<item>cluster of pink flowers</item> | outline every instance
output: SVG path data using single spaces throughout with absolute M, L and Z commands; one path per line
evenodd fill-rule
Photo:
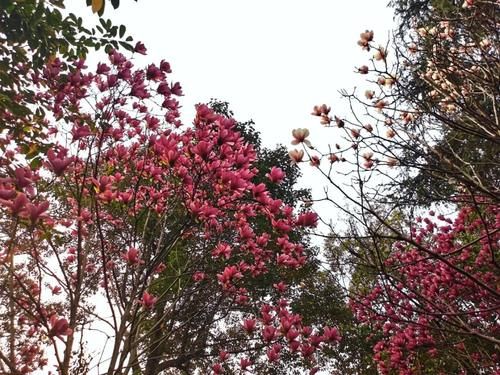
M 109 312 L 118 314 L 117 300 L 128 309 L 125 314 L 138 314 L 137 322 L 154 309 L 161 297 L 153 285 L 156 278 L 169 269 L 167 248 L 172 245 L 160 243 L 177 230 L 180 240 L 206 243 L 189 249 L 191 281 L 200 287 L 218 284 L 221 296 L 237 305 L 259 306 L 245 287 L 245 281 L 267 273 L 271 267 L 299 268 L 308 261 L 302 246 L 290 240 L 290 233 L 297 227 L 314 227 L 318 219 L 314 213 L 304 213 L 296 217 L 293 208 L 272 197 L 265 185 L 254 183 L 256 152 L 235 129 L 235 121 L 215 113 L 205 105 L 197 105 L 193 127 L 182 126 L 177 97 L 183 94 L 180 84 L 169 80 L 170 66 L 165 60 L 138 70 L 122 53 L 111 51 L 108 63 L 99 63 L 95 72 L 90 72 L 83 61 L 77 61 L 71 67 L 56 58 L 34 79 L 37 99 L 50 114 L 44 122 L 48 151 L 41 154 L 41 163 L 27 164 L 16 148 L 15 137 L 1 139 L 8 151 L 0 159 L 3 177 L 0 181 L 0 211 L 5 223 L 12 223 L 11 238 L 4 243 L 10 250 L 0 254 L 1 265 L 6 267 L 10 256 L 24 266 L 11 271 L 15 276 L 16 315 L 23 313 L 23 318 L 13 328 L 21 339 L 30 335 L 34 341 L 49 337 L 56 348 L 59 344 L 54 338 L 75 350 L 73 334 L 86 334 L 82 327 L 88 323 L 84 308 L 93 294 L 103 292 L 107 297 Z M 323 336 L 314 334 L 301 325 L 299 317 L 288 312 L 287 301 L 281 300 L 273 316 L 269 307 L 263 307 L 263 324 L 246 325 L 247 331 L 260 330 L 270 362 L 279 359 L 278 338 L 290 342 L 290 350 L 310 359 L 321 343 L 336 343 L 339 334 L 327 328 Z M 28 358 L 17 353 L 15 366 L 24 367 L 25 374 L 46 363 L 44 348 L 39 347 L 38 354 Z M 281 168 L 273 167 L 267 175 L 269 182 L 279 184 L 285 177 Z M 26 288 L 30 280 L 32 285 L 51 284 L 51 298 L 46 297 L 43 290 Z M 266 220 L 273 229 L 268 233 L 253 226 L 256 218 Z M 58 353 L 57 361 L 61 366 L 72 354 L 72 349 Z M 156 220 L 163 225 L 154 227 L 155 233 L 146 233 L 148 220 Z M 248 368 L 251 362 L 246 357 L 241 359 L 241 368 Z M 43 264 L 55 261 L 57 271 L 48 269 Z M 220 374 L 221 368 L 215 363 L 213 371 Z M 2 113 L 4 119 L 13 119 L 10 113 Z M 301 341 L 296 340 L 295 330 L 302 335 Z M 23 351 L 31 340 L 18 347 Z M 109 366 L 119 366 L 116 358 Z M 241 350 L 256 351 L 251 346 Z M 274 320 L 281 322 L 273 329 Z
M 429 212 L 429 217 L 417 219 L 419 225 L 410 233 L 415 243 L 399 242 L 394 244 L 394 250 L 384 263 L 389 275 L 380 275 L 371 291 L 358 299 L 351 299 L 351 305 L 360 321 L 381 332 L 383 337 L 374 347 L 374 358 L 382 374 L 388 374 L 392 370 L 410 374 L 415 372 L 417 355 L 435 358 L 460 345 L 464 354 L 470 350 L 479 368 L 498 370 L 498 354 L 475 351 L 474 334 L 495 338 L 500 334 L 500 325 L 498 321 L 498 287 L 500 280 L 496 269 L 494 256 L 498 253 L 500 208 L 489 204 L 483 213 L 483 219 L 477 216 L 476 209 L 463 207 L 454 221 L 441 215 L 434 219 L 434 212 Z M 452 329 L 457 332 L 456 342 L 443 341 L 441 330 Z M 389 273 L 397 271 L 399 282 L 394 283 Z

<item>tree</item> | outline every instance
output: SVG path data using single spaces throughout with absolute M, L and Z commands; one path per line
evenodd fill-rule
M 374 52 L 371 62 L 358 68 L 359 74 L 373 74 L 364 96 L 343 91 L 352 111 L 352 116 L 333 115 L 327 105 L 316 106 L 312 112 L 323 124 L 337 130 L 337 145 L 331 145 L 327 152 L 321 152 L 309 138 L 309 129 L 294 129 L 292 144 L 304 146 L 302 150 L 291 150 L 290 155 L 295 162 L 308 162 L 324 176 L 330 189 L 322 200 L 330 202 L 349 224 L 349 230 L 331 227 L 331 239 L 340 258 L 348 262 L 351 286 L 348 290 L 353 310 L 359 320 L 378 336 L 374 358 L 381 373 L 421 373 L 425 370 L 453 373 L 491 373 L 499 370 L 498 345 L 499 270 L 498 261 L 498 158 L 499 124 L 498 119 L 499 45 L 494 15 L 499 5 L 486 1 L 467 1 L 459 5 L 450 3 L 438 11 L 427 2 L 397 2 L 416 11 L 409 18 L 415 20 L 404 37 L 397 33 L 393 49 L 375 45 L 373 31 L 362 32 L 358 43 L 363 49 Z M 351 177 L 351 185 L 339 182 L 336 173 Z M 425 213 L 424 206 L 433 208 Z M 414 17 L 425 12 L 422 18 Z
M 481 189 L 480 195 L 492 190 L 497 194 L 498 170 L 499 159 L 496 150 L 499 141 L 498 122 L 495 113 L 498 102 L 498 60 L 494 53 L 497 42 L 495 19 L 490 16 L 498 11 L 497 5 L 487 2 L 464 1 L 463 3 L 450 1 L 408 2 L 395 1 L 396 13 L 400 18 L 401 33 L 397 34 L 398 42 L 398 56 L 413 67 L 402 71 L 395 86 L 396 96 L 410 104 L 415 116 L 411 123 L 423 135 L 422 126 L 437 126 L 437 137 L 426 134 L 426 143 L 432 146 L 425 150 L 417 144 L 414 148 L 408 147 L 404 155 L 405 163 L 417 159 L 424 160 L 428 168 L 421 168 L 418 174 L 405 177 L 408 187 L 405 192 L 408 197 L 412 196 L 421 202 L 445 201 L 447 196 L 457 193 L 453 179 L 460 178 L 462 184 L 473 190 Z M 404 29 L 411 24 L 413 31 L 405 36 Z M 409 55 L 405 50 L 409 45 L 412 51 Z M 428 189 L 417 188 L 419 184 Z
M 208 324 L 219 310 L 206 307 L 219 304 L 218 286 L 205 284 L 202 293 L 190 294 L 191 299 L 175 311 L 167 312 L 164 305 L 157 303 L 156 314 L 153 319 L 155 326 L 160 326 L 162 321 L 172 320 L 172 314 L 181 317 L 190 317 L 188 321 L 182 320 L 183 328 L 177 336 L 164 339 L 164 335 L 158 328 L 156 336 L 151 338 L 154 351 L 150 353 L 149 368 L 145 373 L 159 373 L 159 363 L 155 358 L 175 352 L 184 353 L 204 353 L 210 345 L 210 339 L 214 335 L 212 326 Z M 301 199 L 310 199 L 309 191 L 302 189 L 296 189 L 296 182 L 300 172 L 297 166 L 289 163 L 288 153 L 282 145 L 272 150 L 261 146 L 260 136 L 253 126 L 253 121 L 235 123 L 235 129 L 242 134 L 243 139 L 256 149 L 257 159 L 254 165 L 257 172 L 252 181 L 254 185 L 265 184 L 271 196 L 282 201 L 290 207 L 297 207 Z M 297 291 L 299 285 L 304 285 L 305 280 L 317 277 L 317 263 L 312 261 L 299 270 L 290 272 L 271 264 L 265 275 L 248 280 L 245 284 L 249 298 L 262 300 L 273 295 L 290 298 L 299 303 L 304 295 L 308 292 L 308 288 L 300 288 L 300 292 Z M 196 369 L 203 372 L 207 364 L 199 359 L 200 355 L 184 355 L 178 363 L 187 373 L 193 373 Z M 307 234 L 303 229 L 296 227 L 289 234 L 290 239 L 302 245 L 306 255 L 313 261 L 315 254 L 309 243 Z M 189 254 L 197 244 L 193 243 L 182 243 L 176 249 L 174 262 L 184 264 L 190 260 Z M 290 373 L 292 367 L 299 369 L 302 363 L 292 356 L 285 356 L 280 366 L 275 366 L 274 371 L 283 374 Z M 175 277 L 175 272 L 161 275 L 155 288 L 156 294 L 160 294 L 171 285 Z M 214 100 L 208 104 L 217 113 L 231 118 L 235 115 L 229 109 L 228 103 Z M 308 325 L 317 325 L 324 322 L 323 316 L 316 316 L 312 310 L 300 310 L 304 322 Z M 267 232 L 273 231 L 271 223 L 262 217 L 257 217 L 252 220 L 252 228 Z M 241 313 L 259 313 L 250 306 L 235 306 L 234 308 Z M 225 235 L 225 244 L 237 241 L 233 236 Z M 181 288 L 190 288 L 190 283 L 186 282 Z M 281 282 L 281 292 L 274 288 Z M 188 312 L 196 313 L 196 318 L 191 317 Z M 167 260 L 165 264 L 171 264 L 172 260 Z M 339 322 L 328 322 L 330 326 Z M 175 289 L 178 294 L 181 287 Z M 165 300 L 172 300 L 171 295 Z M 265 371 L 263 367 L 258 371 Z M 177 318 L 178 322 L 183 318 Z
M 80 59 L 68 71 L 57 58 L 40 72 L 33 72 L 37 100 L 50 114 L 42 131 L 50 149 L 34 164 L 18 153 L 17 138 L 7 135 L 2 140 L 6 151 L 1 158 L 1 192 L 2 238 L 0 316 L 4 328 L 0 341 L 0 364 L 3 372 L 26 373 L 55 364 L 60 374 L 96 372 L 103 373 L 168 373 L 185 370 L 186 363 L 196 362 L 196 366 L 217 374 L 234 367 L 264 369 L 284 355 L 300 355 L 307 367 L 314 367 L 316 353 L 339 340 L 337 328 L 305 326 L 284 297 L 286 286 L 282 281 L 275 284 L 276 293 L 261 296 L 250 289 L 259 278 L 264 281 L 271 267 L 286 273 L 305 266 L 309 261 L 302 245 L 291 238 L 294 228 L 315 226 L 317 218 L 311 211 L 295 215 L 293 208 L 272 197 L 264 183 L 254 183 L 256 153 L 235 128 L 235 120 L 215 113 L 206 105 L 198 105 L 193 128 L 181 125 L 176 97 L 183 94 L 179 83 L 170 81 L 170 65 L 164 61 L 139 70 L 118 51 L 109 52 L 110 65 L 101 62 L 92 73 Z M 269 171 L 269 179 L 277 183 L 284 177 L 277 171 Z M 176 350 L 171 343 L 185 342 L 189 352 Z M 197 334 L 195 328 L 202 325 L 210 328 Z M 102 348 L 92 348 L 101 342 L 93 337 L 102 336 Z M 102 354 L 95 358 L 92 350 Z

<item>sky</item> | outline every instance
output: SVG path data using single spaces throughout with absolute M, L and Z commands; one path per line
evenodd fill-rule
M 254 119 L 265 145 L 271 146 L 277 143 L 289 144 L 293 127 L 318 127 L 316 119 L 309 115 L 314 104 L 326 103 L 334 107 L 343 106 L 337 90 L 351 88 L 360 83 L 359 76 L 354 73 L 355 66 L 364 64 L 368 57 L 356 44 L 360 32 L 371 28 L 384 42 L 392 25 L 392 11 L 386 7 L 387 0 L 301 0 L 255 0 L 251 1 L 231 0 L 138 0 L 122 0 L 120 8 L 114 11 L 109 4 L 103 17 L 112 19 L 114 24 L 124 24 L 129 34 L 146 44 L 149 53 L 144 63 L 165 59 L 171 63 L 173 71 L 172 78 L 182 83 L 185 95 L 182 99 L 184 120 L 191 121 L 194 113 L 194 104 L 214 98 L 228 101 L 238 120 Z M 72 0 L 69 10 L 90 21 L 94 16 L 83 0 Z
M 292 130 L 296 128 L 310 128 L 310 141 L 324 150 L 328 143 L 336 143 L 331 129 L 323 128 L 316 117 L 309 115 L 314 105 L 325 103 L 332 107 L 332 113 L 341 116 L 348 113 L 347 104 L 340 96 L 339 90 L 365 89 L 364 76 L 355 73 L 356 67 L 367 63 L 372 54 L 361 50 L 357 43 L 360 32 L 369 29 L 374 31 L 376 41 L 385 46 L 393 25 L 393 12 L 387 5 L 388 0 L 266 0 L 174 0 L 123 0 L 116 11 L 108 4 L 103 18 L 110 18 L 114 25 L 125 24 L 127 33 L 145 44 L 148 50 L 147 56 L 136 61 L 138 65 L 167 59 L 172 67 L 171 79 L 182 84 L 184 95 L 180 101 L 182 105 L 182 119 L 187 125 L 193 121 L 195 104 L 208 102 L 212 98 L 228 101 L 237 121 L 253 119 L 265 146 L 272 147 L 282 143 L 291 149 Z M 303 165 L 301 185 L 312 188 L 313 197 L 320 198 L 324 196 L 325 181 L 309 165 Z M 97 18 L 83 0 L 67 2 L 68 10 L 84 18 L 87 24 L 97 22 Z M 326 222 L 337 221 L 337 215 L 330 206 L 316 204 L 314 208 Z M 318 239 L 317 246 L 323 241 Z

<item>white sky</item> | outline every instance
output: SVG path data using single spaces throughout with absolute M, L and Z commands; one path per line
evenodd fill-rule
M 119 10 L 113 10 L 109 3 L 104 16 L 115 23 L 127 25 L 127 32 L 137 40 L 143 41 L 148 49 L 147 61 L 158 61 L 164 58 L 171 63 L 173 71 L 172 77 L 183 85 L 185 96 L 182 100 L 184 120 L 191 121 L 194 113 L 193 105 L 214 98 L 228 101 L 239 120 L 255 119 L 257 129 L 261 131 L 264 144 L 270 146 L 279 143 L 290 144 L 292 128 L 302 127 L 320 128 L 316 119 L 309 115 L 313 106 L 324 102 L 338 109 L 338 105 L 346 105 L 339 100 L 338 89 L 349 89 L 359 83 L 359 75 L 353 73 L 354 67 L 364 64 L 369 56 L 356 45 L 360 32 L 368 28 L 373 29 L 381 42 L 387 40 L 387 32 L 392 26 L 392 11 L 386 8 L 387 0 L 352 0 L 348 1 L 330 0 L 255 0 L 249 1 L 227 0 L 138 0 L 122 0 Z M 93 17 L 90 8 L 85 8 L 83 0 L 74 0 L 69 9 L 88 20 Z
M 317 146 L 335 142 L 332 130 L 321 127 L 317 118 L 310 115 L 313 105 L 325 103 L 332 106 L 332 112 L 341 116 L 347 113 L 346 102 L 341 100 L 338 90 L 361 86 L 365 90 L 364 77 L 354 72 L 356 66 L 364 65 L 371 56 L 356 45 L 360 33 L 366 29 L 375 30 L 375 40 L 384 44 L 393 25 L 392 10 L 386 7 L 388 0 L 352 0 L 348 1 L 330 0 L 251 0 L 176 0 L 122 0 L 120 8 L 116 11 L 108 4 L 104 16 L 111 19 L 115 25 L 126 24 L 128 34 L 145 43 L 148 51 L 144 64 L 165 59 L 171 63 L 173 72 L 170 78 L 181 82 L 185 96 L 181 98 L 183 122 L 191 123 L 194 113 L 194 104 L 215 98 L 229 102 L 237 120 L 254 120 L 266 147 L 280 143 L 290 146 L 292 128 L 306 127 L 311 130 L 310 140 Z M 322 196 L 324 181 L 312 169 L 304 165 L 304 183 L 313 189 L 313 196 Z M 73 0 L 69 9 L 89 21 L 96 18 L 82 0 Z M 333 214 L 328 208 L 316 207 L 321 216 L 329 220 Z
M 375 41 L 384 45 L 393 26 L 393 11 L 386 6 L 389 0 L 255 0 L 249 1 L 232 0 L 122 0 L 120 8 L 114 11 L 108 0 L 104 18 L 110 18 L 115 25 L 124 24 L 127 28 L 127 34 L 144 43 L 149 51 L 147 56 L 136 60 L 137 65 L 168 60 L 174 70 L 169 79 L 181 82 L 185 96 L 180 98 L 182 119 L 188 125 L 194 117 L 194 105 L 215 98 L 229 102 L 237 120 L 254 120 L 265 146 L 271 147 L 281 143 L 291 148 L 291 131 L 295 128 L 310 128 L 310 141 L 324 151 L 328 143 L 336 143 L 335 132 L 320 125 L 317 117 L 309 115 L 314 105 L 323 103 L 332 106 L 332 113 L 343 117 L 348 114 L 347 103 L 342 100 L 338 91 L 342 89 L 350 90 L 357 86 L 364 92 L 367 87 L 365 77 L 355 73 L 355 68 L 367 63 L 372 54 L 361 50 L 357 43 L 360 33 L 366 29 L 375 30 Z M 302 184 L 312 189 L 314 198 L 323 197 L 325 182 L 315 170 L 304 163 Z M 83 0 L 67 1 L 68 10 L 84 18 L 87 24 L 97 22 L 97 18 Z M 314 207 L 323 220 L 336 222 L 336 215 L 331 206 L 318 204 Z

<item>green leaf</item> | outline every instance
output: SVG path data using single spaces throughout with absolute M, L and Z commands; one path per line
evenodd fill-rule
M 119 30 L 119 37 L 122 38 L 123 38 L 124 35 L 126 31 L 126 27 L 124 25 L 120 25 Z
M 37 169 L 41 167 L 43 161 L 38 155 L 37 157 L 33 158 L 30 163 L 30 167 L 33 169 Z
M 124 42 L 120 41 L 119 44 L 125 49 L 131 52 L 135 49 L 134 48 L 131 44 Z

